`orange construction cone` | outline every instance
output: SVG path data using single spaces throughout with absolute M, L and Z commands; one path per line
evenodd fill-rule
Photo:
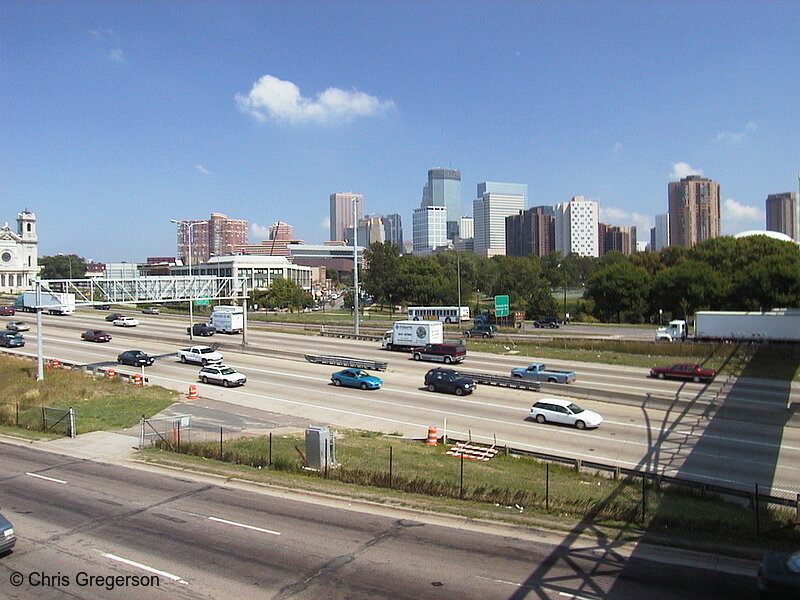
M 437 428 L 432 426 L 428 427 L 428 436 L 426 444 L 432 446 L 436 446 L 438 442 L 437 441 Z
M 197 388 L 195 385 L 190 385 L 188 390 L 187 399 L 198 399 Z

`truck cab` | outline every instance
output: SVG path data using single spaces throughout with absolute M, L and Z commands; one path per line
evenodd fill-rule
M 656 332 L 655 341 L 665 341 L 669 342 L 685 340 L 688 334 L 687 322 L 683 320 L 671 320 L 666 327 L 659 327 Z

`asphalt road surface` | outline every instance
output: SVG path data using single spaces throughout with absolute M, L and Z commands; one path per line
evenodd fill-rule
M 605 402 L 601 398 L 578 401 L 580 405 L 602 414 L 606 421 L 596 430 L 587 431 L 526 421 L 529 407 L 539 397 L 553 395 L 568 397 L 570 386 L 552 385 L 540 393 L 482 386 L 472 396 L 462 397 L 427 392 L 422 386 L 423 374 L 435 364 L 410 361 L 410 355 L 379 350 L 376 343 L 251 330 L 249 343 L 272 353 L 241 352 L 235 345 L 237 335 L 198 339 L 198 343 L 224 341 L 225 362 L 247 374 L 248 382 L 243 388 L 227 389 L 197 383 L 197 367 L 178 363 L 173 352 L 188 345 L 184 322 L 162 316 L 138 316 L 142 324 L 135 328 L 116 328 L 102 321 L 106 313 L 91 311 L 68 317 L 45 317 L 45 354 L 67 360 L 110 366 L 119 352 L 135 347 L 160 357 L 146 371 L 149 381 L 184 392 L 190 384 L 197 384 L 200 396 L 238 406 L 264 410 L 326 424 L 424 437 L 429 424 L 444 430 L 450 435 L 531 450 L 751 490 L 757 482 L 762 491 L 794 497 L 800 487 L 800 428 L 788 425 L 786 404 L 798 395 L 784 383 L 755 380 L 707 385 L 648 379 L 646 369 L 550 360 L 551 367 L 576 369 L 581 386 L 595 386 L 598 392 L 680 394 L 692 402 L 679 403 L 667 410 Z M 283 351 L 333 354 L 387 360 L 390 368 L 379 376 L 385 381 L 382 390 L 368 391 L 333 388 L 328 377 L 337 367 L 309 364 L 299 357 L 281 356 Z M 528 360 L 514 356 L 470 353 L 463 369 L 505 374 Z M 81 330 L 100 327 L 110 332 L 115 338 L 104 345 L 79 340 Z M 21 352 L 35 354 L 35 330 L 26 334 L 28 344 Z M 723 404 L 727 412 L 717 410 Z
M 697 598 L 752 598 L 755 591 L 755 563 L 623 542 L 587 527 L 561 535 L 523 528 L 507 528 L 347 502 L 259 490 L 255 487 L 181 477 L 55 454 L 0 442 L 0 505 L 20 536 L 15 552 L 0 558 L 0 597 L 25 600 L 100 599 L 343 599 L 588 599 L 683 600 Z

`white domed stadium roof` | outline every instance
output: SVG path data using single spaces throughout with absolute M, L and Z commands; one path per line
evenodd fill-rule
M 787 235 L 781 232 L 765 230 L 748 230 L 736 234 L 732 237 L 739 238 L 757 235 L 763 235 L 782 241 L 786 241 L 793 242 L 794 240 Z

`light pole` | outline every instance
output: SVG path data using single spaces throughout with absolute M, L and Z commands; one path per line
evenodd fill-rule
M 460 254 L 458 250 L 456 250 L 457 264 L 457 278 L 458 300 L 458 305 L 457 310 L 458 318 L 459 338 L 461 335 L 461 283 L 460 260 Z
M 352 199 L 353 205 L 353 247 L 354 269 L 353 275 L 354 283 L 353 305 L 354 309 L 354 334 L 359 336 L 359 306 L 358 299 L 359 293 L 358 270 L 358 259 L 357 246 L 358 242 L 357 227 L 357 221 L 358 217 L 357 212 L 358 197 L 354 195 Z
M 189 230 L 188 243 L 188 270 L 190 290 L 189 297 L 189 316 L 190 322 L 188 331 L 189 333 L 190 340 L 194 340 L 193 333 L 193 307 L 194 287 L 194 283 L 192 279 L 192 255 L 193 227 L 197 222 L 187 222 L 187 226 Z M 171 223 L 176 224 L 180 227 L 181 221 L 174 219 L 170 219 Z

